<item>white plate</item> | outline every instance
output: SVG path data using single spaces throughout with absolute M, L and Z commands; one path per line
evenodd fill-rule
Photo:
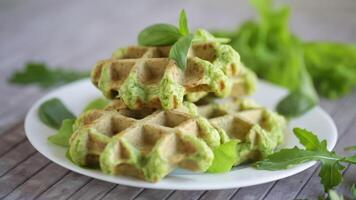
M 312 166 L 315 162 L 305 163 L 289 169 L 280 171 L 271 171 L 257 170 L 248 165 L 237 167 L 228 173 L 218 174 L 212 174 L 194 173 L 181 170 L 176 170 L 158 183 L 150 183 L 138 180 L 133 178 L 121 176 L 112 176 L 105 174 L 98 170 L 87 169 L 76 166 L 65 157 L 66 149 L 52 144 L 47 141 L 48 136 L 53 135 L 56 131 L 48 127 L 40 121 L 37 115 L 38 108 L 41 103 L 50 98 L 57 97 L 63 101 L 71 111 L 78 115 L 89 101 L 101 96 L 101 93 L 93 86 L 89 80 L 83 80 L 66 85 L 55 90 L 46 95 L 35 103 L 27 114 L 25 122 L 25 130 L 29 140 L 35 148 L 47 158 L 60 165 L 75 172 L 106 181 L 119 184 L 140 187 L 162 189 L 194 190 L 223 189 L 249 186 L 268 182 L 284 178 L 300 172 Z M 318 106 L 301 117 L 293 120 L 290 122 L 283 146 L 291 147 L 299 144 L 291 131 L 293 127 L 302 127 L 312 131 L 317 134 L 319 138 L 328 140 L 328 148 L 331 149 L 335 146 L 337 138 L 337 131 L 334 123 L 327 113 Z M 280 98 L 287 93 L 285 90 L 260 80 L 259 85 L 256 93 L 253 97 L 256 101 L 267 107 L 273 108 Z

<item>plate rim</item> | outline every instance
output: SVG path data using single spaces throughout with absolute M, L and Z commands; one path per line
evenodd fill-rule
M 156 183 L 152 183 L 136 179 L 130 177 L 120 176 L 115 176 L 104 174 L 100 170 L 101 176 L 96 176 L 94 173 L 98 172 L 98 170 L 88 169 L 82 168 L 72 163 L 70 167 L 50 155 L 50 153 L 44 151 L 40 148 L 37 147 L 36 143 L 30 135 L 29 124 L 31 120 L 30 118 L 32 113 L 36 112 L 36 110 L 41 103 L 46 100 L 54 96 L 54 94 L 66 89 L 68 87 L 72 87 L 76 85 L 82 84 L 89 81 L 89 79 L 82 79 L 56 88 L 49 92 L 45 94 L 34 103 L 30 108 L 27 113 L 25 118 L 24 125 L 25 134 L 27 138 L 31 144 L 38 152 L 51 161 L 71 171 L 96 179 L 117 184 L 135 187 L 155 189 L 168 190 L 212 190 L 227 189 L 245 187 L 262 184 L 282 179 L 299 173 L 311 167 L 317 163 L 316 161 L 311 161 L 306 163 L 300 164 L 287 170 L 278 170 L 284 172 L 269 179 L 255 183 L 253 181 L 246 184 L 239 184 L 240 182 L 236 180 L 236 184 L 232 184 L 227 186 L 222 184 L 221 186 L 214 184 L 203 184 L 199 186 L 192 187 L 191 185 L 177 184 L 173 186 L 169 184 L 163 185 L 162 184 L 158 186 Z M 320 113 L 328 122 L 332 129 L 330 131 L 332 138 L 331 144 L 328 140 L 328 149 L 330 150 L 334 148 L 337 142 L 338 137 L 338 133 L 337 128 L 334 121 L 329 114 L 318 105 L 313 110 Z M 280 87 L 262 80 L 259 80 L 259 84 L 264 84 L 275 87 L 279 89 L 286 90 Z M 258 170 L 261 171 L 266 171 L 264 170 Z

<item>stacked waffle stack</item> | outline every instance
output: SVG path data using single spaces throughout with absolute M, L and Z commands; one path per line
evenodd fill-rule
M 208 42 L 193 45 L 190 50 L 185 72 L 179 69 L 174 60 L 168 58 L 170 47 L 130 47 L 116 51 L 110 59 L 99 61 L 92 72 L 92 81 L 102 92 L 105 97 L 112 99 L 112 103 L 102 110 L 92 110 L 82 114 L 77 120 L 74 126 L 75 131 L 70 140 L 69 155 L 75 163 L 82 166 L 100 167 L 103 172 L 115 175 L 122 175 L 133 176 L 151 182 L 156 182 L 168 175 L 172 171 L 178 167 L 194 171 L 204 172 L 209 169 L 215 158 L 214 149 L 232 140 L 237 141 L 237 156 L 234 162 L 235 166 L 248 161 L 256 161 L 272 153 L 281 142 L 283 138 L 283 130 L 286 123 L 283 117 L 242 97 L 248 95 L 253 92 L 256 79 L 255 75 L 241 64 L 238 53 L 229 46 Z

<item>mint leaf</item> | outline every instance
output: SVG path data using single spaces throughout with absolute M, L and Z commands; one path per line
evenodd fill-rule
M 60 128 L 63 120 L 66 119 L 74 119 L 75 117 L 58 98 L 53 98 L 51 99 L 46 101 L 40 105 L 38 112 L 39 117 L 42 122 L 49 126 L 53 128 L 58 129 Z
M 106 107 L 110 101 L 106 99 L 102 98 L 98 98 L 94 100 L 92 100 L 92 101 L 88 103 L 84 109 L 84 112 L 89 110 L 96 109 L 102 109 Z
M 139 33 L 138 38 L 138 42 L 140 45 L 147 46 L 156 46 L 171 45 L 175 43 L 182 35 L 178 29 L 178 28 L 172 25 L 168 24 L 156 24 L 148 27 Z
M 26 85 L 35 84 L 43 88 L 48 88 L 65 84 L 80 79 L 84 78 L 89 77 L 89 72 L 81 72 L 77 71 L 58 68 L 52 68 L 48 67 L 45 63 L 37 62 L 30 62 L 25 64 L 25 68 L 17 71 L 10 77 L 8 81 L 13 84 Z
M 237 157 L 237 146 L 238 141 L 236 140 L 232 140 L 230 141 L 225 143 L 213 149 L 214 154 L 214 158 L 213 162 L 207 171 L 207 172 L 216 173 L 226 172 L 230 171 L 236 161 Z
M 321 179 L 321 183 L 323 184 L 325 192 L 326 191 L 328 191 L 341 183 L 342 179 L 342 176 L 341 171 L 345 168 L 337 161 L 339 160 L 324 160 L 323 158 L 321 168 L 319 175 Z
M 179 23 L 179 29 L 180 33 L 184 36 L 189 34 L 189 31 L 188 22 L 185 10 L 184 9 L 180 12 Z
M 73 132 L 73 128 L 72 128 L 75 121 L 75 119 L 64 119 L 61 126 L 59 130 L 56 134 L 49 137 L 48 138 L 48 139 L 51 143 L 65 147 L 68 147 L 69 145 L 69 140 Z
M 193 35 L 191 34 L 185 36 L 180 38 L 172 47 L 169 54 L 169 58 L 174 59 L 180 69 L 185 70 L 187 61 L 187 56 L 192 43 L 193 37 Z

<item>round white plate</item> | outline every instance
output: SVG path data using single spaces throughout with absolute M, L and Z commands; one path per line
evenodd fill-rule
M 194 173 L 179 169 L 173 172 L 158 183 L 150 183 L 132 178 L 123 176 L 112 176 L 105 174 L 98 170 L 85 169 L 75 165 L 65 157 L 66 149 L 52 144 L 47 141 L 48 136 L 53 135 L 56 131 L 48 127 L 40 121 L 37 115 L 38 108 L 41 103 L 50 98 L 57 97 L 62 100 L 67 107 L 75 114 L 80 114 L 86 104 L 92 100 L 101 96 L 101 93 L 86 79 L 63 86 L 49 93 L 35 103 L 29 111 L 26 117 L 25 124 L 25 130 L 29 140 L 35 148 L 47 158 L 60 165 L 75 172 L 106 181 L 119 184 L 147 188 L 189 190 L 200 190 L 223 189 L 250 186 L 264 183 L 284 178 L 300 172 L 312 166 L 316 162 L 311 162 L 299 165 L 290 169 L 278 171 L 271 171 L 257 170 L 248 165 L 236 167 L 231 172 L 219 174 Z M 326 139 L 328 142 L 328 148 L 331 149 L 335 146 L 337 138 L 337 131 L 334 123 L 328 114 L 319 107 L 316 107 L 301 117 L 294 119 L 290 122 L 283 146 L 288 147 L 292 147 L 299 144 L 292 132 L 292 127 L 302 127 L 312 131 L 317 134 L 320 139 Z M 257 102 L 269 108 L 273 108 L 280 98 L 286 94 L 285 90 L 273 85 L 260 81 L 257 91 L 253 97 Z

